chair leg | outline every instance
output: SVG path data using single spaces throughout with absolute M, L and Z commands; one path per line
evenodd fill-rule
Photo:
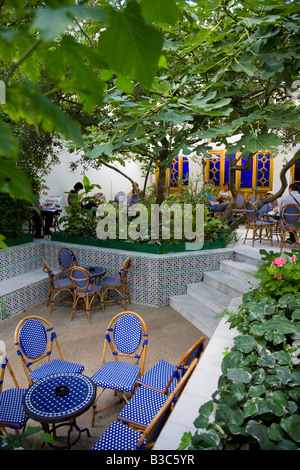
M 75 312 L 76 308 L 79 298 L 75 293 L 74 296 L 72 308 L 71 317 L 71 321 L 73 320 L 73 316 Z

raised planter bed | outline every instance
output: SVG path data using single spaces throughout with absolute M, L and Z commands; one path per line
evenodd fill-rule
M 174 253 L 195 251 L 202 250 L 207 250 L 220 248 L 224 248 L 226 245 L 225 232 L 220 232 L 217 240 L 210 242 L 206 240 L 201 247 L 201 244 L 196 242 L 184 242 L 176 244 L 171 244 L 173 243 L 162 245 L 136 242 L 134 243 L 121 240 L 102 240 L 91 237 L 69 236 L 61 232 L 51 234 L 51 240 L 60 242 L 99 247 L 122 250 L 158 254 Z

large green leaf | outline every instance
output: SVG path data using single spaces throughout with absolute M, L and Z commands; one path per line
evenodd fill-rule
M 1 122 L 0 127 L 0 154 L 1 156 L 10 157 L 16 157 L 18 152 L 18 144 L 17 140 L 13 134 L 11 127 L 7 124 L 2 124 Z
M 159 31 L 145 21 L 141 14 L 140 7 L 135 1 L 131 1 L 124 10 L 112 12 L 108 29 L 99 37 L 98 47 L 110 68 L 123 75 L 132 78 L 141 82 L 144 86 L 149 87 L 151 84 L 157 69 L 163 43 L 163 38 Z
M 15 160 L 8 159 L 0 157 L 0 192 L 8 193 L 12 198 L 19 199 L 23 199 L 28 201 L 33 202 L 33 196 L 32 189 L 31 185 L 24 172 L 17 167 Z
M 179 16 L 179 12 L 175 0 L 141 0 L 141 7 L 142 13 L 145 18 L 151 22 L 158 23 L 162 23 L 175 24 L 178 20 Z

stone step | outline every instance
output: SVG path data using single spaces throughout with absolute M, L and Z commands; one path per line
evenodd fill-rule
M 214 312 L 219 313 L 223 311 L 228 305 L 231 299 L 231 297 L 222 292 L 218 291 L 213 287 L 203 281 L 198 283 L 188 284 L 187 289 L 187 294 L 194 298 L 195 300 L 204 305 Z
M 210 338 L 220 320 L 214 312 L 204 305 L 189 295 L 184 293 L 183 295 L 170 296 L 170 306 L 185 318 L 205 335 Z
M 260 263 L 262 263 L 260 253 L 254 250 L 252 250 L 248 248 L 238 248 L 236 249 L 235 250 L 235 260 L 238 261 L 245 262 L 249 264 L 251 264 L 255 266 L 259 266 Z
M 204 282 L 214 287 L 224 293 L 232 297 L 239 297 L 248 292 L 253 286 L 249 284 L 246 280 L 241 279 L 219 270 L 220 271 L 214 271 L 204 272 L 204 279 L 203 277 Z
M 260 280 L 252 276 L 257 272 L 257 266 L 250 263 L 240 261 L 228 260 L 222 260 L 220 263 L 220 270 L 227 273 L 244 280 L 249 280 L 252 284 L 256 286 L 260 284 Z

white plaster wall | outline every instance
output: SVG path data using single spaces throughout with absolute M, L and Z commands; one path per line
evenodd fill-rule
M 131 191 L 132 186 L 129 180 L 110 168 L 103 166 L 99 170 L 93 169 L 84 172 L 82 167 L 78 167 L 74 172 L 70 170 L 70 163 L 79 159 L 78 155 L 71 154 L 64 150 L 59 152 L 60 164 L 54 167 L 45 179 L 46 185 L 49 189 L 47 191 L 47 195 L 42 195 L 41 200 L 43 203 L 47 196 L 62 196 L 61 204 L 61 208 L 67 205 L 67 194 L 74 186 L 78 182 L 82 182 L 85 174 L 92 184 L 98 184 L 103 188 L 99 191 L 96 187 L 91 193 L 91 195 L 100 191 L 104 193 L 107 201 L 111 200 L 117 192 L 122 191 L 126 194 Z M 125 167 L 115 164 L 113 165 L 118 168 L 123 172 L 128 175 L 142 187 L 144 183 L 144 179 L 139 164 L 135 162 L 128 162 Z M 148 179 L 148 186 L 152 186 L 152 174 Z

